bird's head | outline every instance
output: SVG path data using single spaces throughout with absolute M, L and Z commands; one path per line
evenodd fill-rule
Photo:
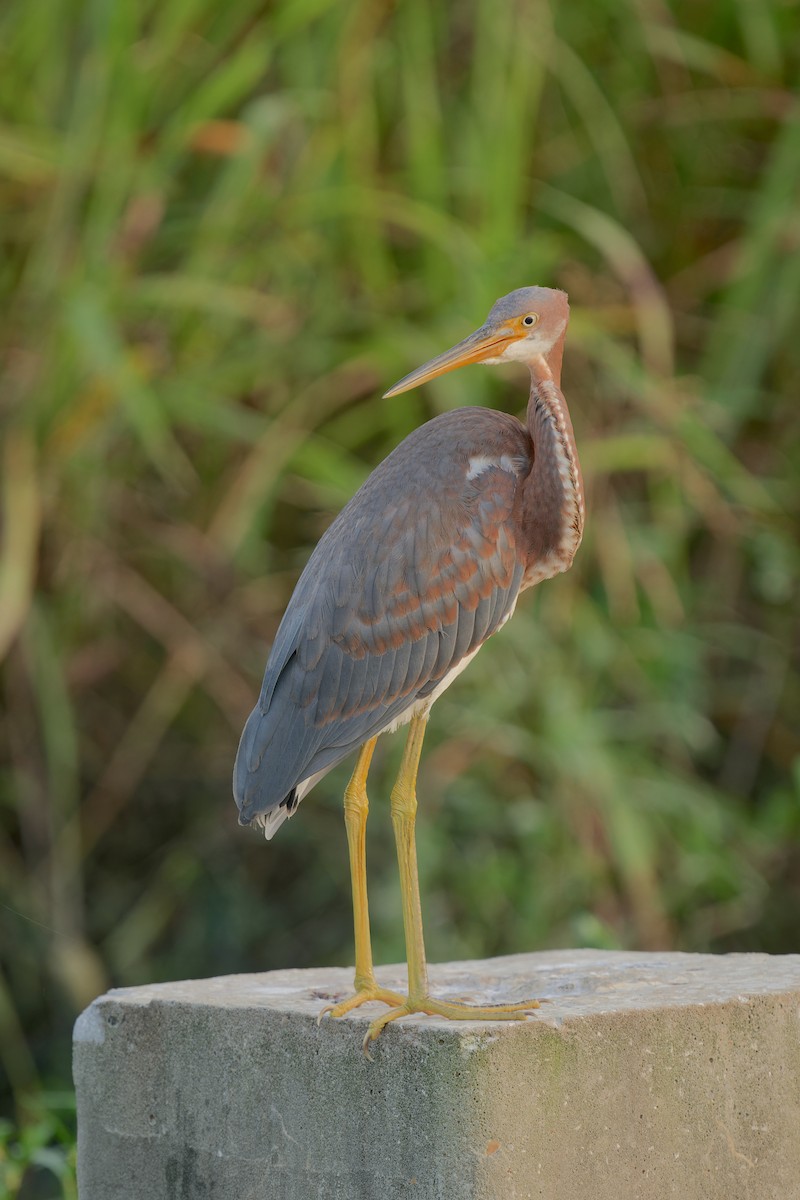
M 508 361 L 525 362 L 532 366 L 539 361 L 558 381 L 564 336 L 569 317 L 569 306 L 566 292 L 542 287 L 527 287 L 516 290 L 501 298 L 493 305 L 483 326 L 453 347 L 408 374 L 385 393 L 386 398 L 398 395 L 442 374 L 471 363 L 495 364 Z

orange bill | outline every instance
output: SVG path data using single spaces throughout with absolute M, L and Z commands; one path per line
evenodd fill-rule
M 484 326 L 450 349 L 430 360 L 407 375 L 394 385 L 384 394 L 384 398 L 389 398 L 416 387 L 443 374 L 469 364 L 478 363 L 494 359 L 500 356 L 506 347 L 520 336 L 518 331 L 504 324 L 492 326 Z

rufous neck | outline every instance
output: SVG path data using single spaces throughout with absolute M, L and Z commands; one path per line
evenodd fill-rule
M 570 415 L 558 381 L 561 362 L 560 352 L 554 359 L 552 351 L 547 357 L 539 356 L 531 365 L 531 389 L 527 418 L 528 427 L 533 444 L 534 464 L 525 486 L 526 523 L 531 533 L 533 558 L 551 564 L 547 575 L 568 569 L 582 537 L 585 512 L 583 483 Z

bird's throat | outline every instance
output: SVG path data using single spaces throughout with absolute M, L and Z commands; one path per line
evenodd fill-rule
M 523 489 L 523 521 L 529 553 L 523 585 L 527 587 L 569 568 L 580 543 L 584 525 L 585 507 L 582 477 L 570 416 L 553 367 L 561 365 L 542 359 L 531 365 L 532 382 L 527 422 L 534 449 L 534 463 Z

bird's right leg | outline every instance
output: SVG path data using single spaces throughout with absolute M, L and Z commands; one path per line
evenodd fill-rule
M 377 737 L 362 745 L 354 771 L 345 791 L 344 802 L 345 821 L 349 850 L 355 941 L 355 965 L 354 994 L 336 1005 L 328 1005 L 319 1015 L 319 1019 L 326 1015 L 340 1017 L 369 1001 L 381 1001 L 393 1007 L 404 1003 L 404 997 L 378 985 L 374 975 L 371 945 L 367 893 L 365 836 L 369 805 L 366 787 L 367 776 Z

